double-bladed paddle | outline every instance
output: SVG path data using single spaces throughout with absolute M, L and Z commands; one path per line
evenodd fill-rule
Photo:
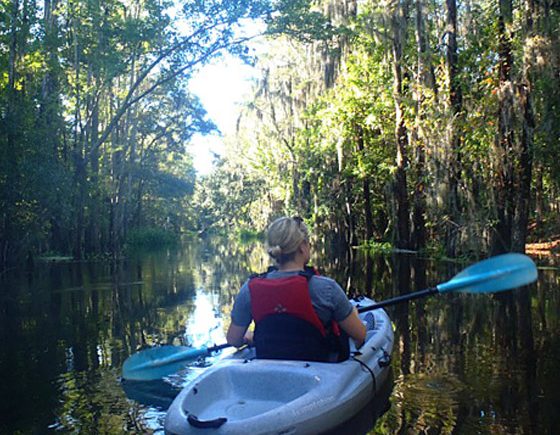
M 486 259 L 468 267 L 448 281 L 434 287 L 400 296 L 369 306 L 358 308 L 358 312 L 364 312 L 439 293 L 447 293 L 457 291 L 472 293 L 493 293 L 520 287 L 534 282 L 537 278 L 537 269 L 533 261 L 524 254 L 510 253 Z M 193 348 L 181 346 L 166 346 L 156 347 L 141 351 L 130 356 L 123 364 L 122 375 L 124 379 L 144 381 L 158 379 L 176 372 L 185 367 L 188 361 L 192 361 L 216 351 L 229 347 L 229 343 L 210 347 Z

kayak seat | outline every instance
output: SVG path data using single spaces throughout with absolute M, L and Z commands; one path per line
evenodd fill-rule
M 271 359 L 317 361 L 325 362 L 329 361 L 330 348 L 327 338 L 313 325 L 305 320 L 289 314 L 273 314 L 267 316 L 257 323 L 254 334 L 254 341 L 257 359 Z

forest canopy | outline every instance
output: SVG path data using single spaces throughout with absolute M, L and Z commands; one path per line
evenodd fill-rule
M 233 146 L 211 179 L 204 181 L 206 218 L 215 225 L 265 225 L 272 215 L 299 213 L 324 233 L 338 236 L 347 244 L 419 251 L 450 257 L 524 250 L 527 238 L 553 237 L 558 227 L 558 173 L 556 159 L 560 142 L 558 111 L 560 100 L 560 62 L 558 37 L 560 5 L 556 2 L 468 1 L 431 2 L 403 0 L 399 1 L 315 1 L 313 10 L 329 20 L 324 32 L 306 33 L 291 31 L 271 39 L 267 54 L 257 59 L 263 75 L 242 114 Z M 251 186 L 247 195 L 219 195 L 226 183 Z M 222 217 L 233 209 L 228 220 Z
M 319 230 L 334 235 L 350 245 L 390 244 L 400 249 L 438 252 L 448 256 L 485 252 L 523 251 L 527 238 L 553 235 L 558 224 L 560 121 L 560 5 L 556 0 L 432 2 L 422 0 L 368 1 L 344 0 L 213 1 L 127 0 L 0 0 L 0 262 L 2 266 L 41 254 L 56 253 L 80 259 L 90 255 L 119 254 L 131 236 L 158 230 L 177 235 L 237 228 L 261 229 L 273 216 L 298 213 Z M 194 134 L 217 130 L 188 84 L 195 70 L 226 51 L 256 65 L 262 73 L 239 118 L 237 134 L 227 138 L 228 150 L 209 177 L 197 177 L 187 146 Z M 267 53 L 255 59 L 247 44 L 250 38 L 237 30 L 246 19 L 266 22 Z

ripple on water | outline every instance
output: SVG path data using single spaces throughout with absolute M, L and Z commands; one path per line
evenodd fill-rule
M 461 396 L 466 392 L 466 386 L 457 377 L 451 374 L 439 373 L 416 373 L 400 376 L 395 382 L 394 395 L 398 400 L 394 401 L 394 411 L 400 416 L 406 415 L 407 424 L 414 433 L 418 433 L 430 429 L 438 428 L 442 431 L 455 426 Z
M 147 382 L 119 381 L 119 371 L 114 369 L 103 368 L 89 371 L 71 371 L 60 375 L 54 382 L 57 389 L 59 406 L 54 410 L 54 421 L 47 426 L 51 431 L 77 433 L 120 433 L 124 432 L 143 433 L 163 433 L 163 426 L 167 408 L 180 389 L 167 381 L 161 380 Z

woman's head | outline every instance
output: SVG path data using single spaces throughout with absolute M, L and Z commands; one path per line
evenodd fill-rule
M 267 232 L 267 250 L 270 256 L 274 258 L 280 265 L 288 262 L 294 260 L 297 252 L 303 242 L 309 242 L 309 233 L 305 224 L 301 218 L 297 217 L 290 218 L 288 217 L 283 217 L 277 219 L 269 225 Z

